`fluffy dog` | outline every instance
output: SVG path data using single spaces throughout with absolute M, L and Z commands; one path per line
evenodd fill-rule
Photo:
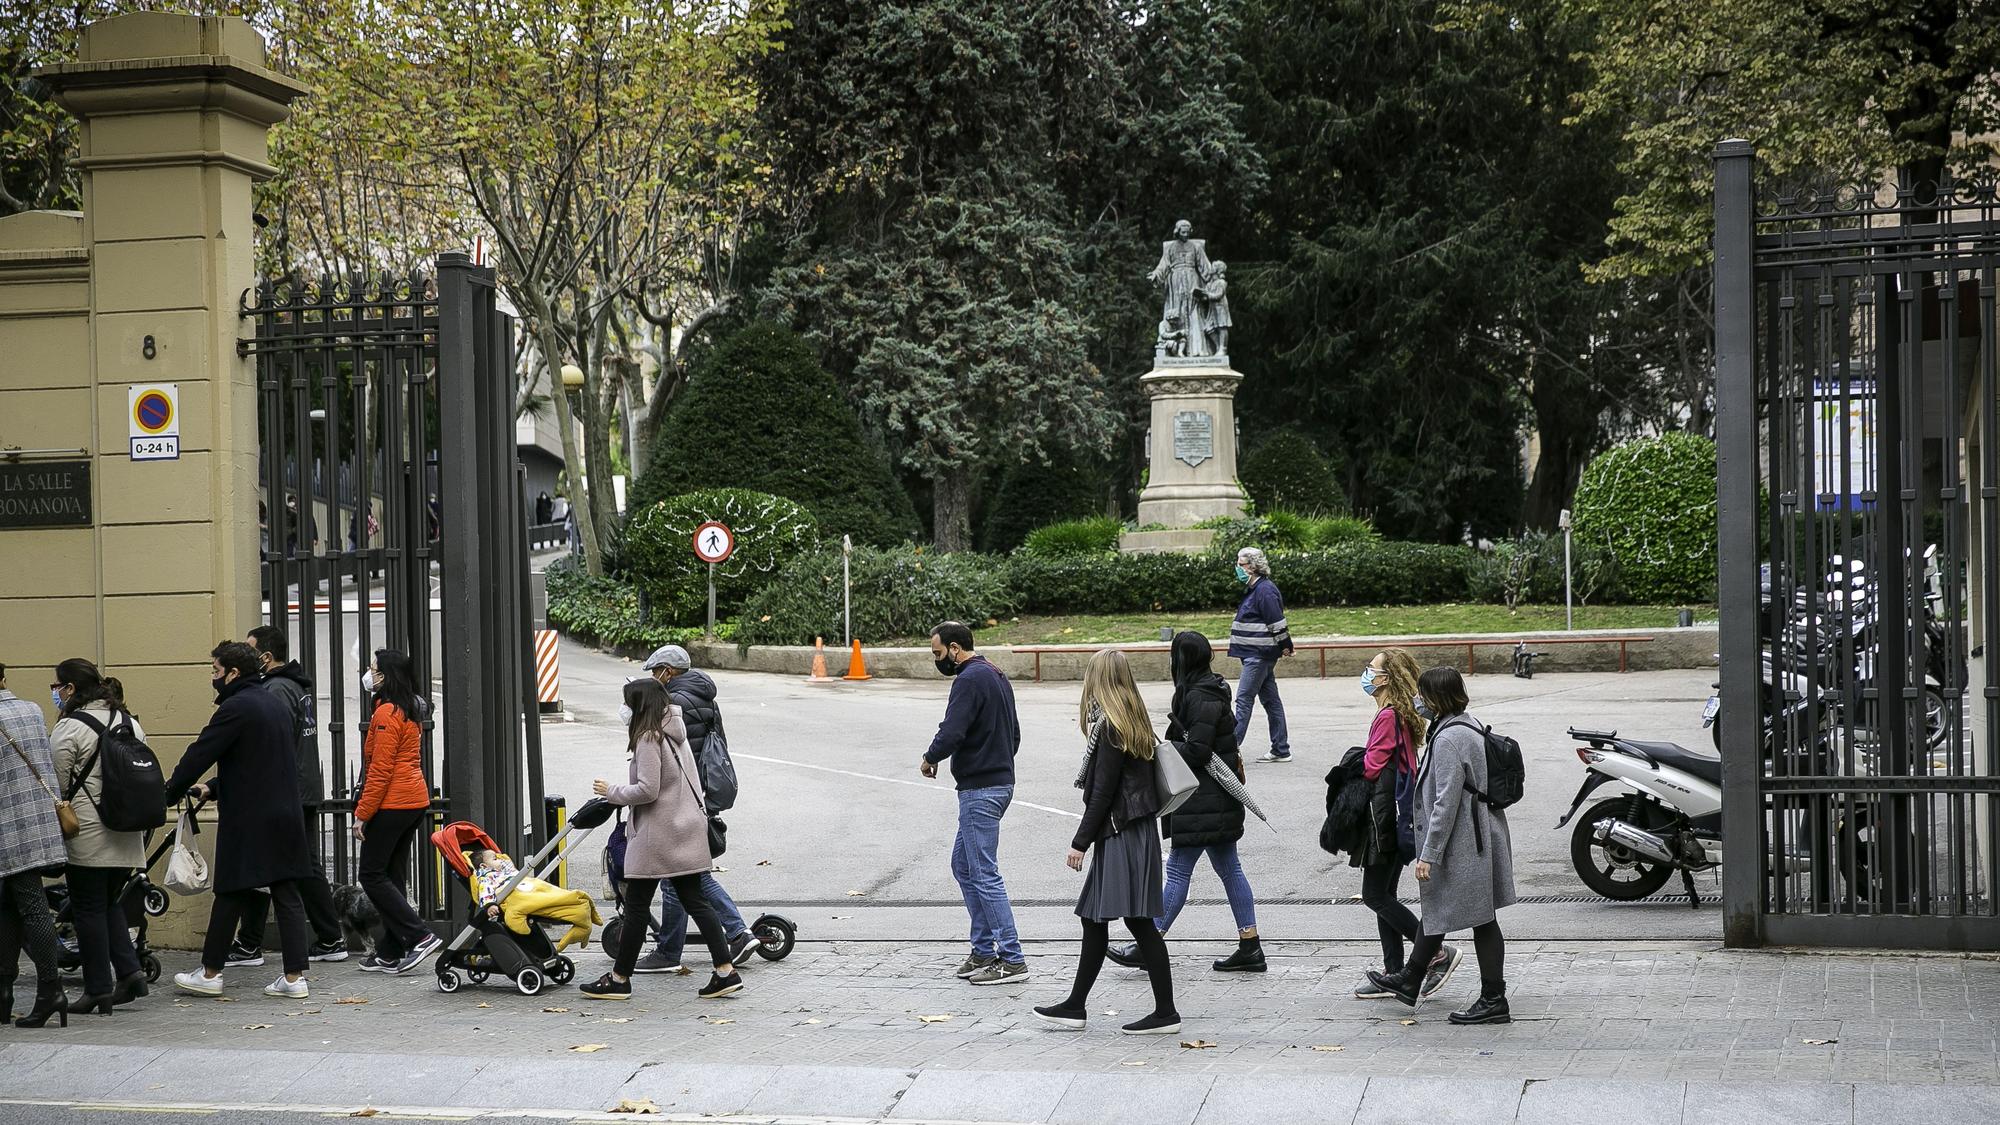
M 333 902 L 343 930 L 345 943 L 351 952 L 364 955 L 375 948 L 383 932 L 380 916 L 377 908 L 357 884 L 345 884 L 332 887 Z

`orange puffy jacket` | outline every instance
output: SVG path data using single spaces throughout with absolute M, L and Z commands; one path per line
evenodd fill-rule
M 364 778 L 354 814 L 356 820 L 367 821 L 380 809 L 400 810 L 428 808 L 430 797 L 421 762 L 421 727 L 392 704 L 383 701 L 375 708 L 363 747 Z

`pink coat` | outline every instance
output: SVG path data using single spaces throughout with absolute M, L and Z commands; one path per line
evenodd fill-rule
M 662 731 L 642 734 L 635 747 L 629 769 L 630 784 L 609 786 L 607 801 L 628 808 L 627 843 L 624 866 L 627 879 L 657 879 L 708 872 L 712 867 L 699 773 L 695 768 L 679 706 L 671 707 Z

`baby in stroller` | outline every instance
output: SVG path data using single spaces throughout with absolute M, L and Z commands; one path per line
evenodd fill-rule
M 518 869 L 483 830 L 467 822 L 453 822 L 431 837 L 446 862 L 468 883 L 472 901 L 466 926 L 447 945 L 437 961 L 438 989 L 447 993 L 457 991 L 467 979 L 481 985 L 494 973 L 504 974 L 525 995 L 537 995 L 549 982 L 566 983 L 574 977 L 575 965 L 562 951 L 573 944 L 586 945 L 594 927 L 604 922 L 587 892 L 560 887 L 539 878 L 567 857 L 562 844 L 576 831 L 588 832 L 609 817 L 609 805 L 593 800 L 580 809 L 565 829 Z M 559 943 L 552 943 L 543 926 L 561 923 L 570 927 Z

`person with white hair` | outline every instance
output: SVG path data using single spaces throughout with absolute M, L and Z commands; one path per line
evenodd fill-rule
M 1275 682 L 1276 661 L 1294 650 L 1279 589 L 1271 579 L 1269 562 L 1263 550 L 1246 546 L 1237 553 L 1235 573 L 1248 587 L 1231 627 L 1228 655 L 1241 661 L 1242 667 L 1235 705 L 1235 736 L 1238 747 L 1244 746 L 1254 703 L 1263 703 L 1269 727 L 1270 750 L 1257 761 L 1264 763 L 1285 763 L 1291 761 L 1286 715 Z

